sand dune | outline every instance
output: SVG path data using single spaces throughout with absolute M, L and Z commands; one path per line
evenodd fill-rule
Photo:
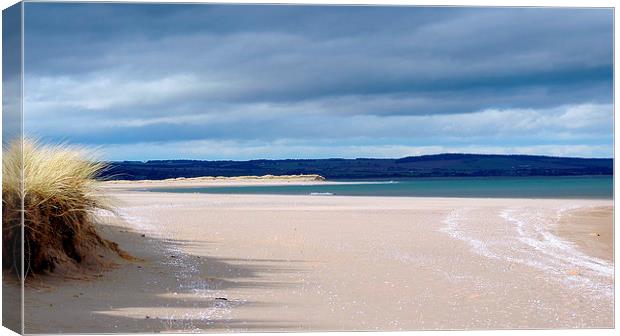
M 109 189 L 136 189 L 148 187 L 197 187 L 220 186 L 270 185 L 279 185 L 292 184 L 301 185 L 310 184 L 333 183 L 335 182 L 327 182 L 322 176 L 314 174 L 304 174 L 300 175 L 274 175 L 252 176 L 236 176 L 232 177 L 216 176 L 209 176 L 189 178 L 178 178 L 159 180 L 113 180 L 102 183 L 103 187 Z

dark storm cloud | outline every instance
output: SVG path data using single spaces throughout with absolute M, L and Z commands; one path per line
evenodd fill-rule
M 2 29 L 3 48 L 2 51 L 2 124 L 3 129 L 2 134 L 2 141 L 3 147 L 13 142 L 16 138 L 20 138 L 22 133 L 22 112 L 20 103 L 22 99 L 21 56 L 21 11 L 20 4 L 16 4 L 2 11 L 3 18 Z
M 577 143 L 586 137 L 600 137 L 600 142 L 609 145 L 608 125 L 612 116 L 612 10 L 596 9 L 361 7 L 81 4 L 26 4 L 26 96 L 30 120 L 52 120 L 31 126 L 32 132 L 40 136 L 92 144 L 198 140 L 257 140 L 331 138 L 341 141 L 366 135 L 380 139 L 412 139 L 430 135 L 447 137 L 455 134 L 444 125 L 451 120 L 443 115 L 469 115 L 470 126 L 481 133 L 460 135 L 478 141 L 512 133 L 499 125 L 482 130 L 484 111 L 497 110 L 510 116 L 525 110 L 538 115 L 532 121 L 533 134 L 571 138 Z M 561 125 L 543 133 L 540 121 L 550 116 L 569 115 L 573 123 L 589 116 L 569 113 L 580 107 L 595 106 L 609 117 L 592 128 L 569 130 Z M 84 126 L 68 125 L 63 118 L 82 121 Z M 339 125 L 333 132 L 328 125 Z

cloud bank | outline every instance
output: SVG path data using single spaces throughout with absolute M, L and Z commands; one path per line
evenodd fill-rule
M 67 141 L 101 148 L 109 160 L 168 158 L 221 159 L 340 157 L 389 157 L 446 152 L 511 153 L 605 157 L 613 156 L 612 13 L 611 9 L 358 7 L 206 5 L 57 4 L 26 3 L 25 131 L 48 141 Z

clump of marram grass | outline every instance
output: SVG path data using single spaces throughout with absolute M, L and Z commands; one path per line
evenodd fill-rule
M 3 268 L 11 268 L 21 275 L 21 222 L 23 201 L 23 223 L 24 275 L 55 271 L 59 269 L 65 272 L 71 272 L 81 267 L 91 267 L 102 264 L 102 250 L 112 250 L 123 255 L 116 244 L 102 238 L 96 231 L 92 214 L 97 209 L 108 209 L 106 202 L 97 191 L 97 175 L 104 169 L 105 165 L 92 159 L 92 155 L 86 149 L 61 145 L 40 145 L 33 141 L 26 140 L 23 144 L 19 141 L 11 144 L 3 152 L 3 180 L 2 187 L 3 209 Z

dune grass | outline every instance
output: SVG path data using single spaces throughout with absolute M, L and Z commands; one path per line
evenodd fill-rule
M 96 251 L 102 248 L 119 251 L 117 245 L 100 237 L 96 230 L 92 214 L 94 210 L 108 208 L 107 202 L 97 191 L 97 175 L 105 168 L 104 164 L 94 160 L 92 153 L 83 148 L 64 145 L 42 145 L 30 140 L 25 140 L 23 144 L 18 141 L 11 144 L 3 152 L 3 180 L 2 187 L 3 209 L 3 267 L 12 269 L 21 274 L 21 234 L 22 199 L 24 222 L 23 235 L 24 257 L 24 275 L 55 271 L 60 267 L 66 270 L 78 268 L 83 265 L 97 264 L 101 255 Z

